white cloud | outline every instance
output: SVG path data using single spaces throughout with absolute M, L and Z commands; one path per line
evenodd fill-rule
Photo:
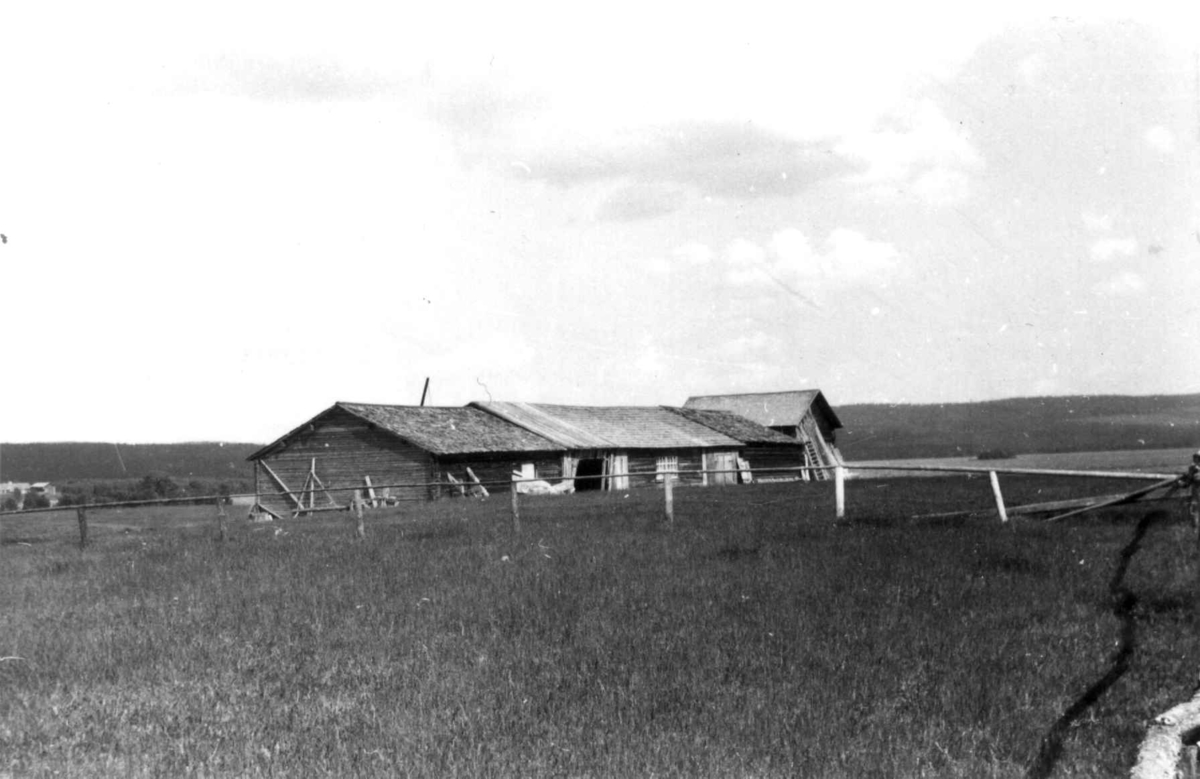
M 1120 256 L 1133 256 L 1137 250 L 1137 241 L 1132 238 L 1105 238 L 1097 241 L 1091 246 L 1090 251 L 1091 256 L 1095 261 L 1108 262 Z
M 869 239 L 857 231 L 845 228 L 835 228 L 819 249 L 814 249 L 808 237 L 797 228 L 787 228 L 774 234 L 769 241 L 767 250 L 750 241 L 739 239 L 731 245 L 726 256 L 729 266 L 726 277 L 731 283 L 742 286 L 778 283 L 801 294 L 815 293 L 853 285 L 886 283 L 902 263 L 901 253 L 890 243 Z
M 728 267 L 724 276 L 730 284 L 741 287 L 756 286 L 769 281 L 769 266 L 767 260 L 767 252 L 758 244 L 743 238 L 737 238 L 727 247 L 724 255 Z
M 949 168 L 936 168 L 919 176 L 913 183 L 911 188 L 913 192 L 926 202 L 935 206 L 949 206 L 966 200 L 970 193 L 969 177 L 963 171 Z
M 1146 289 L 1146 281 L 1138 274 L 1131 271 L 1124 271 L 1094 286 L 1092 291 L 1097 294 L 1108 297 L 1121 297 L 1139 294 Z
M 850 181 L 874 187 L 905 186 L 924 201 L 936 206 L 951 205 L 965 200 L 970 194 L 969 173 L 983 167 L 983 160 L 963 129 L 947 118 L 936 104 L 927 99 L 906 101 L 887 114 L 872 131 L 847 135 L 835 150 L 867 166 L 866 173 L 850 177 Z
M 673 252 L 673 256 L 685 261 L 692 265 L 697 266 L 706 265 L 712 261 L 714 254 L 713 250 L 705 244 L 697 242 L 692 242 L 678 247 Z
M 880 127 L 870 132 L 849 135 L 838 147 L 838 151 L 863 160 L 871 166 L 866 176 L 872 179 L 894 180 L 907 178 L 918 169 L 940 166 L 971 168 L 981 165 L 982 159 L 962 130 L 949 120 L 931 100 L 923 99 L 904 102 L 885 117 Z
M 1026 57 L 1021 60 L 1017 67 L 1018 73 L 1027 84 L 1032 85 L 1036 83 L 1046 68 L 1046 59 L 1044 55 L 1040 54 L 1034 54 Z
M 774 234 L 771 239 L 770 246 L 777 267 L 792 268 L 800 272 L 811 272 L 816 261 L 809 239 L 802 231 L 794 228 L 788 228 Z
M 894 246 L 887 242 L 870 240 L 854 230 L 839 228 L 832 232 L 827 242 L 829 248 L 828 257 L 836 278 L 852 283 L 868 280 L 882 280 L 898 267 L 900 262 L 900 254 Z
M 1170 154 L 1174 152 L 1175 148 L 1175 141 L 1174 136 L 1169 129 L 1160 125 L 1150 128 L 1145 134 L 1144 139 L 1150 147 L 1159 152 L 1165 154 Z
M 671 270 L 671 263 L 667 260 L 661 257 L 653 257 L 645 261 L 646 267 L 651 274 L 659 276 L 664 276 L 669 274 Z
M 1111 215 L 1103 214 L 1099 214 L 1089 211 L 1082 212 L 1082 219 L 1085 226 L 1089 231 L 1096 232 L 1106 232 L 1112 229 L 1113 223 L 1113 219 Z
M 682 266 L 693 268 L 701 267 L 710 263 L 714 256 L 713 250 L 705 244 L 697 242 L 690 242 L 673 248 L 668 257 L 655 256 L 644 261 L 648 271 L 654 275 L 663 276 L 669 275 L 675 268 Z M 743 262 L 750 265 L 758 260 L 754 252 L 758 248 L 748 241 L 743 245 L 736 242 L 728 248 Z

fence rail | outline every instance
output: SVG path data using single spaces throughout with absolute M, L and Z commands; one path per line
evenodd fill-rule
M 580 478 L 599 479 L 637 477 L 657 477 L 691 475 L 741 474 L 749 473 L 754 476 L 777 474 L 798 476 L 805 472 L 833 472 L 835 480 L 851 478 L 856 471 L 895 472 L 937 472 L 988 475 L 1026 475 L 1128 480 L 1162 481 L 1183 478 L 1179 475 L 1134 471 L 1095 471 L 1060 469 L 992 468 L 973 466 L 871 464 L 861 463 L 844 463 L 839 466 L 802 466 L 769 468 L 687 469 L 640 471 Z M 61 512 L 80 508 L 89 509 L 120 508 L 159 505 L 199 505 L 238 498 L 257 498 L 262 495 L 285 497 L 289 495 L 306 496 L 332 492 L 346 492 L 365 489 L 365 485 L 323 488 L 315 487 L 296 490 L 263 491 L 122 501 L 87 503 L 2 511 L 0 517 L 29 514 Z M 455 483 L 443 481 L 396 482 L 369 485 L 372 490 L 416 488 L 468 489 L 476 485 L 488 487 L 505 486 L 521 483 L 549 481 L 539 477 L 518 477 Z M 349 506 L 298 508 L 298 513 L 334 510 L 348 510 Z M 425 500 L 392 498 L 393 501 L 408 500 L 421 503 Z
M 1171 494 L 1181 487 L 1190 487 L 1190 512 L 1195 525 L 1200 528 L 1200 462 L 1195 461 L 1188 470 L 1179 475 L 1126 471 L 1100 471 L 1018 468 L 989 468 L 974 466 L 868 464 L 845 463 L 831 466 L 801 466 L 774 468 L 684 469 L 640 471 L 581 478 L 597 479 L 653 477 L 664 489 L 664 516 L 669 523 L 674 520 L 673 491 L 677 477 L 687 475 L 751 474 L 760 476 L 778 474 L 799 476 L 808 471 L 834 471 L 835 517 L 842 520 L 846 515 L 846 480 L 856 471 L 956 473 L 965 474 L 987 474 L 1000 522 L 1007 523 L 1011 515 L 1024 515 L 1071 509 L 1050 519 L 1060 519 L 1100 508 L 1133 502 L 1165 488 Z M 365 505 L 400 503 L 402 499 L 389 496 L 367 500 L 363 496 L 374 491 L 407 488 L 447 488 L 464 494 L 481 487 L 509 486 L 511 490 L 513 529 L 519 531 L 519 483 L 548 481 L 534 477 L 522 477 L 515 474 L 509 479 L 463 482 L 428 481 L 375 484 L 366 479 L 362 485 L 332 487 L 316 486 L 299 490 L 257 491 L 253 493 L 241 493 L 82 504 L 0 512 L 0 517 L 76 510 L 79 525 L 81 548 L 87 542 L 87 511 L 100 509 L 185 504 L 200 505 L 216 503 L 221 539 L 226 537 L 225 503 L 234 498 L 255 498 L 254 508 L 261 507 L 261 496 L 287 497 L 296 505 L 291 511 L 293 517 L 335 511 L 352 511 L 357 518 L 356 535 L 364 536 L 362 514 Z M 1152 485 L 1121 495 L 1012 507 L 1005 506 L 999 479 L 1001 474 L 1155 481 Z M 317 493 L 325 493 L 332 506 L 304 505 L 301 498 L 308 496 L 310 505 Z M 349 505 L 338 505 L 330 492 L 352 493 Z M 579 477 L 560 480 L 574 482 Z M 966 511 L 959 514 L 979 513 Z

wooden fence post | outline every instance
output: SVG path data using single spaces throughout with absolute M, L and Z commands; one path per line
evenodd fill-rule
M 86 506 L 79 506 L 77 509 L 77 518 L 80 536 L 80 550 L 84 549 L 87 544 L 88 531 L 86 511 Z
M 218 541 L 225 542 L 228 536 L 227 521 L 227 516 L 222 498 L 217 498 L 216 502 L 218 514 Z
M 359 490 L 356 490 L 353 499 L 353 506 L 356 523 L 355 535 L 357 539 L 361 540 L 365 539 L 364 516 L 363 499 Z
M 835 489 L 836 519 L 842 519 L 845 517 L 845 467 L 838 464 L 835 468 Z
M 664 475 L 665 518 L 668 524 L 673 524 L 674 520 L 673 503 L 673 482 L 676 474 L 667 471 Z
M 1001 523 L 1008 523 L 1008 518 L 1007 513 L 1000 486 L 998 475 L 995 471 L 989 471 L 989 477 L 996 505 L 997 510 Z
M 519 493 L 517 489 L 519 482 L 513 481 L 511 485 L 511 500 L 512 522 L 512 528 L 514 533 L 520 533 L 519 499 Z
M 1190 486 L 1190 492 L 1188 505 L 1189 517 L 1194 531 L 1197 535 L 1197 543 L 1200 544 L 1200 450 L 1193 454 L 1193 462 L 1187 472 L 1187 480 Z

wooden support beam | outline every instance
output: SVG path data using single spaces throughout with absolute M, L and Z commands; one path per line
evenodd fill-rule
M 374 490 L 370 475 L 364 475 L 364 481 L 366 488 L 366 493 L 369 504 L 373 508 L 377 507 L 377 497 Z
M 996 505 L 998 515 L 1001 523 L 1008 523 L 1008 517 L 1002 494 L 998 476 L 995 471 L 990 471 L 989 477 Z
M 320 488 L 332 507 L 336 508 L 340 507 L 328 490 L 328 489 L 314 472 L 312 475 L 315 482 Z
M 301 508 L 293 513 L 293 517 L 297 517 L 306 509 L 311 509 L 312 505 L 310 497 L 312 494 L 310 490 L 311 480 L 311 472 L 306 478 L 304 483 L 299 493 Z M 305 506 L 306 502 L 309 505 Z
M 473 482 L 472 490 L 472 494 L 476 494 L 485 499 L 490 496 L 488 491 L 475 474 L 470 467 L 466 467 L 466 472 Z
M 297 509 L 302 509 L 303 505 L 301 501 L 291 490 L 281 478 L 264 462 L 260 461 L 261 465 L 266 472 L 276 483 L 291 500 Z
M 1083 513 L 1101 508 L 1109 507 L 1133 502 L 1155 490 L 1170 486 L 1178 483 L 1181 477 L 1173 477 L 1155 484 L 1109 500 L 1102 501 L 1062 514 L 1048 518 L 1047 521 L 1057 521 Z

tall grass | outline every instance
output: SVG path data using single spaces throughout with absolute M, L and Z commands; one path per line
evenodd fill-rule
M 0 661 L 0 774 L 83 776 L 1013 776 L 1022 774 L 1051 722 L 1106 668 L 1119 630 L 1106 602 L 1108 577 L 1139 513 L 1129 510 L 1053 526 L 1024 522 L 1004 528 L 993 520 L 913 522 L 910 514 L 990 500 L 984 480 L 881 481 L 850 492 L 851 522 L 833 523 L 828 483 L 676 491 L 676 526 L 664 527 L 656 491 L 528 499 L 522 505 L 522 534 L 512 535 L 503 501 L 415 504 L 370 515 L 367 542 L 356 542 L 345 516 L 236 527 L 232 542 L 217 544 L 208 508 L 94 512 L 92 547 L 75 549 L 73 519 L 36 516 L 7 524 L 0 553 L 0 656 L 21 658 Z M 1140 646 L 1128 674 L 1081 720 L 1068 740 L 1057 776 L 1119 774 L 1131 764 L 1146 718 L 1186 695 L 1197 664 L 1194 542 L 1183 524 L 1152 528 L 1126 580 L 1139 597 Z M 1065 486 L 1042 482 L 1012 490 L 1062 492 Z

